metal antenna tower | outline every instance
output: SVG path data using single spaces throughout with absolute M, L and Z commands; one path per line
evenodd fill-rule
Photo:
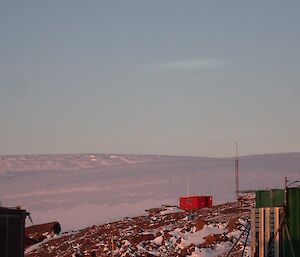
M 236 199 L 238 202 L 239 194 L 239 166 L 238 151 L 238 144 L 239 143 L 235 142 L 236 150 L 235 168 L 235 189 Z

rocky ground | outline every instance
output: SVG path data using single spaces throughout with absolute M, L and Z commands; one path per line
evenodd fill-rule
M 214 257 L 225 256 L 232 249 L 230 256 L 241 256 L 247 236 L 247 226 L 249 219 L 250 209 L 254 203 L 250 198 L 241 202 L 237 202 L 227 203 L 208 208 L 192 211 L 183 211 L 175 207 L 166 207 L 156 208 L 148 210 L 148 215 L 130 218 L 125 218 L 117 222 L 101 225 L 97 225 L 80 230 L 66 233 L 58 236 L 50 237 L 40 243 L 30 247 L 26 251 L 26 257 L 48 257 L 95 256 L 99 257 L 112 256 L 175 256 Z M 249 256 L 249 247 L 245 247 L 244 256 Z M 242 239 L 236 243 L 239 237 Z

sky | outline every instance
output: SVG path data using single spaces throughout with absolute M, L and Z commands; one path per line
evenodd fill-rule
M 299 64 L 300 50 L 299 13 L 300 1 L 178 1 L 174 0 L 154 1 L 0 1 L 0 120 L 0 154 L 116 153 L 209 156 L 234 156 L 236 140 L 239 144 L 239 150 L 242 155 L 279 152 L 299 152 L 300 104 Z

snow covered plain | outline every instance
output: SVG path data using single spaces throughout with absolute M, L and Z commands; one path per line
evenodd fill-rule
M 34 224 L 56 221 L 61 223 L 63 231 L 81 228 L 96 224 L 100 224 L 111 221 L 115 221 L 127 216 L 143 215 L 145 209 L 161 206 L 163 204 L 178 205 L 178 197 L 187 194 L 187 184 L 190 194 L 201 195 L 213 195 L 215 204 L 234 200 L 234 158 L 211 158 L 143 155 L 81 154 L 83 155 L 38 155 L 0 156 L 0 200 L 4 206 L 15 206 L 20 205 L 32 214 Z M 287 154 L 277 154 L 246 156 L 240 158 L 240 189 L 255 189 L 283 187 L 283 180 L 285 176 L 292 180 L 300 179 L 300 153 L 291 153 Z

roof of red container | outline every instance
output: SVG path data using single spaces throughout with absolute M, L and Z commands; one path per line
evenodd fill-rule
M 182 196 L 179 198 L 197 198 L 202 196 Z

